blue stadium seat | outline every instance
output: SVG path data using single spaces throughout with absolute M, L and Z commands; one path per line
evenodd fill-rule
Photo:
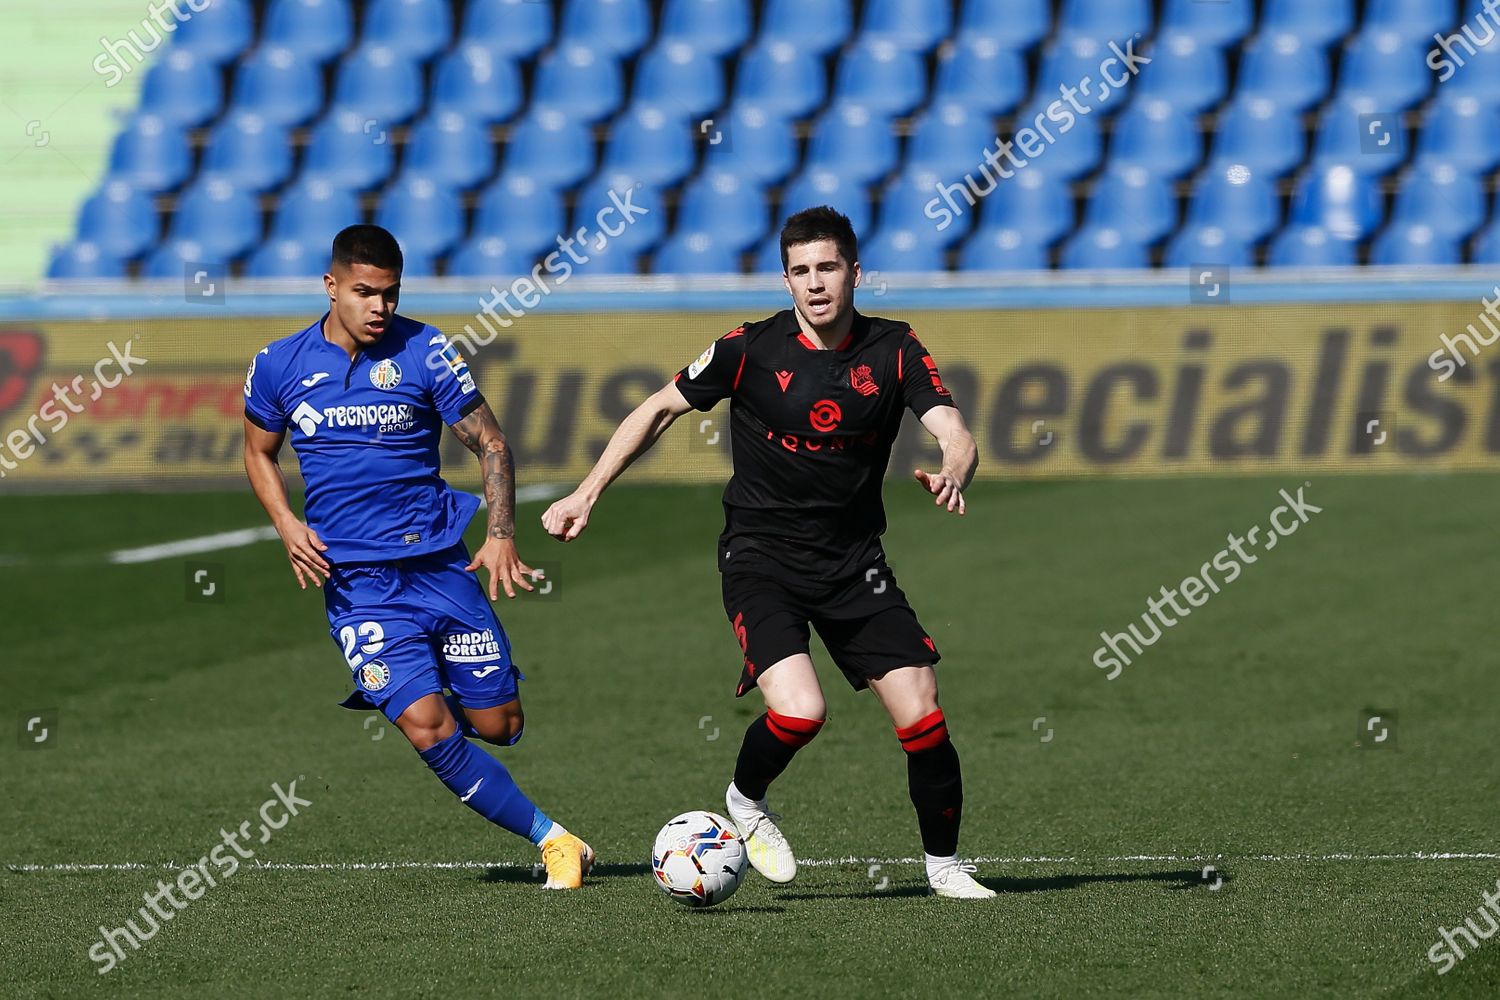
M 253 35 L 253 12 L 250 0 L 214 0 L 177 25 L 172 37 L 172 48 L 188 51 L 199 58 L 215 64 L 221 64 L 238 55 L 250 45 Z
M 1072 121 L 1072 127 L 1064 131 L 1067 118 L 1060 122 L 1046 116 L 1048 104 L 1031 105 L 1018 115 L 1016 120 L 1017 134 L 1025 127 L 1038 133 L 1037 137 L 1023 136 L 1025 141 L 1016 144 L 1015 157 L 1028 160 L 1028 164 L 1045 165 L 1048 171 L 1071 180 L 1094 171 L 1100 164 L 1103 150 L 1099 115 L 1077 115 L 1064 104 L 1062 110 Z M 1033 158 L 1026 155 L 1028 149 L 1040 148 L 1040 155 Z M 1040 133 L 1043 129 L 1055 139 L 1049 145 Z
M 1366 97 L 1350 97 L 1334 101 L 1323 110 L 1314 145 L 1314 164 L 1345 163 L 1362 172 L 1379 175 L 1389 172 L 1405 160 L 1406 150 L 1405 132 L 1397 112 L 1372 111 L 1372 100 Z
M 609 51 L 569 42 L 552 49 L 539 60 L 533 87 L 533 110 L 556 110 L 582 122 L 592 124 L 616 111 L 623 100 L 624 81 L 619 62 Z
M 273 239 L 258 246 L 249 256 L 245 265 L 245 276 L 249 278 L 308 278 L 319 277 L 327 270 L 329 263 L 329 248 L 325 245 L 314 246 L 294 239 Z
M 1408 171 L 1399 186 L 1390 219 L 1391 228 L 1403 225 L 1427 225 L 1443 238 L 1462 241 L 1477 230 L 1488 216 L 1483 180 L 1479 176 L 1446 163 L 1428 163 Z
M 887 117 L 873 109 L 855 104 L 837 104 L 816 121 L 810 140 L 807 164 L 808 169 L 825 169 L 845 174 L 856 183 L 870 183 L 890 172 L 898 162 L 897 140 Z
M 1004 48 L 1017 51 L 1031 48 L 1050 33 L 1052 24 L 1051 0 L 963 0 L 958 22 L 957 39 L 961 43 L 983 39 L 997 43 Z
M 950 34 L 952 14 L 950 0 L 865 0 L 860 29 L 860 40 L 876 40 L 892 42 L 904 49 L 925 53 Z
M 1043 48 L 1038 80 L 1030 103 L 1044 108 L 1059 98 L 1064 88 L 1070 88 L 1078 104 L 1102 116 L 1109 116 L 1123 108 L 1135 83 L 1128 84 L 1124 93 L 1100 86 L 1100 62 L 1112 57 L 1106 45 L 1097 38 L 1077 34 L 1059 36 Z M 1087 94 L 1080 89 L 1085 76 L 1093 81 Z M 1115 70 L 1116 74 L 1123 75 L 1124 70 Z
M 852 0 L 766 0 L 762 10 L 759 44 L 765 45 L 777 42 L 786 42 L 815 55 L 823 55 L 842 45 L 849 39 L 853 22 Z
M 760 41 L 741 56 L 736 79 L 736 99 L 750 101 L 776 110 L 791 117 L 805 117 L 824 102 L 826 83 L 825 70 L 817 54 L 788 42 L 768 42 Z
M 790 182 L 782 193 L 780 219 L 804 209 L 827 204 L 847 216 L 856 234 L 868 229 L 871 217 L 870 205 L 864 185 L 838 173 L 809 166 Z
M 1281 220 L 1280 204 L 1273 180 L 1244 164 L 1222 161 L 1217 161 L 1197 180 L 1188 211 L 1188 223 L 1197 227 L 1222 229 L 1236 239 L 1251 244 L 1259 243 L 1277 229 Z
M 407 245 L 404 241 L 398 240 L 398 244 L 402 250 L 403 260 L 402 277 L 407 278 L 435 277 L 437 273 L 436 261 L 437 255 L 419 250 Z
M 562 195 L 551 183 L 520 171 L 508 169 L 485 189 L 479 199 L 472 233 L 473 237 L 496 236 L 530 254 L 537 255 L 557 249 L 556 239 L 567 236 L 566 217 Z
M 410 59 L 424 62 L 447 48 L 453 34 L 452 8 L 448 0 L 368 0 L 363 16 L 361 45 L 392 48 Z
M 312 130 L 301 172 L 302 177 L 321 177 L 343 187 L 365 190 L 383 182 L 390 176 L 394 162 L 394 143 L 385 129 L 373 121 L 354 111 L 335 111 L 322 119 Z
M 87 241 L 74 241 L 55 248 L 50 260 L 46 276 L 50 280 L 99 279 L 116 279 L 125 277 L 125 266 L 122 260 L 104 251 L 98 244 Z
M 1500 108 L 1492 104 L 1488 105 L 1466 94 L 1458 94 L 1449 98 L 1446 91 L 1440 90 L 1438 99 L 1426 109 L 1418 143 L 1417 158 L 1419 163 L 1436 162 L 1447 163 L 1472 172 L 1487 173 L 1500 164 Z
M 1263 97 L 1235 98 L 1221 116 L 1213 145 L 1212 155 L 1215 160 L 1241 163 L 1272 178 L 1279 178 L 1301 163 L 1306 153 L 1306 141 L 1299 116 Z
M 289 126 L 306 124 L 323 105 L 324 94 L 322 74 L 316 64 L 288 48 L 261 46 L 245 59 L 236 70 L 233 94 L 233 108 L 258 113 L 270 120 Z
M 322 178 L 304 176 L 280 194 L 270 233 L 272 238 L 302 243 L 326 251 L 337 233 L 346 227 L 364 222 L 358 197 L 354 191 Z
M 1151 34 L 1152 13 L 1150 0 L 1063 0 L 1058 25 L 1060 32 L 1083 35 L 1107 41 L 1111 39 L 1122 44 L 1134 36 L 1146 37 Z
M 476 236 L 464 241 L 446 261 L 445 275 L 452 277 L 467 277 L 492 279 L 498 276 L 529 274 L 536 263 L 536 255 L 500 236 Z
M 1200 42 L 1195 36 L 1180 34 L 1157 35 L 1149 50 L 1150 64 L 1141 67 L 1139 78 L 1125 86 L 1140 99 L 1167 100 L 1185 114 L 1197 114 L 1208 110 L 1223 101 L 1228 89 L 1224 54 L 1219 48 Z M 1124 71 L 1113 70 L 1117 80 Z
M 1159 29 L 1160 33 L 1174 32 L 1191 35 L 1206 44 L 1222 48 L 1239 43 L 1249 31 L 1254 21 L 1255 7 L 1253 0 L 1218 0 L 1209 4 L 1199 0 L 1166 0 L 1164 13 Z
M 153 63 L 145 75 L 140 98 L 140 110 L 186 127 L 203 125 L 217 115 L 223 102 L 221 78 L 218 66 L 194 55 L 191 51 L 175 47 L 167 50 L 164 56 Z
M 1500 215 L 1495 220 L 1481 232 L 1474 242 L 1472 263 L 1487 265 L 1500 265 Z
M 925 240 L 921 230 L 881 228 L 868 239 L 860 241 L 859 252 L 861 267 L 866 275 L 876 272 L 897 273 L 941 271 L 945 269 L 943 251 L 937 245 Z
M 467 0 L 460 38 L 461 42 L 479 44 L 501 55 L 513 58 L 530 58 L 550 42 L 553 36 L 553 3 L 539 3 L 534 0 Z
M 1225 229 L 1214 226 L 1202 226 L 1189 223 L 1168 243 L 1164 257 L 1164 266 L 1174 268 L 1213 265 L 1231 267 L 1249 267 L 1254 265 L 1254 256 L 1250 245 Z
M 620 247 L 634 255 L 655 247 L 666 234 L 668 213 L 661 186 L 641 181 L 630 175 L 612 172 L 607 167 L 581 188 L 575 196 L 570 234 L 584 228 L 592 243 L 601 234 L 610 247 Z M 623 212 L 636 208 L 637 213 L 626 226 Z
M 1108 270 L 1145 268 L 1149 266 L 1149 254 L 1145 244 L 1135 240 L 1117 229 L 1084 226 L 1062 248 L 1060 264 L 1062 268 L 1071 270 L 1086 269 L 1103 269 Z
M 1024 230 L 1008 228 L 979 228 L 959 252 L 959 269 L 966 271 L 1017 271 L 1046 270 L 1049 266 L 1049 253 L 1046 245 Z
M 927 86 L 925 63 L 921 54 L 901 48 L 887 41 L 870 41 L 860 40 L 843 52 L 839 60 L 834 96 L 834 100 L 862 105 L 887 115 L 905 115 L 924 102 Z
M 388 129 L 409 120 L 423 105 L 422 71 L 414 60 L 391 48 L 361 46 L 344 57 L 339 66 L 334 89 L 333 109 L 337 111 L 353 111 L 376 123 L 380 129 Z
M 1462 263 L 1462 255 L 1458 240 L 1443 234 L 1433 227 L 1419 222 L 1392 224 L 1371 245 L 1370 264 L 1392 266 L 1450 266 Z
M 621 57 L 628 57 L 637 53 L 650 37 L 652 26 L 652 14 L 647 0 L 563 0 L 560 37 L 562 41 L 579 43 Z
M 394 234 L 405 251 L 409 249 L 416 257 L 440 256 L 456 243 L 463 234 L 463 212 L 458 196 L 452 189 L 438 181 L 415 173 L 405 173 L 381 197 L 374 222 Z
M 1405 110 L 1426 96 L 1434 80 L 1426 63 L 1426 51 L 1421 45 L 1393 32 L 1375 32 L 1365 31 L 1356 36 L 1347 44 L 1342 60 L 1338 91 L 1339 96 L 1355 94 L 1369 97 L 1382 111 Z
M 456 111 L 443 111 L 428 116 L 416 124 L 408 138 L 403 167 L 462 190 L 470 189 L 491 175 L 495 165 L 494 147 L 486 127 Z
M 349 0 L 271 0 L 261 36 L 262 46 L 289 48 L 303 58 L 323 63 L 343 52 L 353 39 L 353 15 Z
M 1272 101 L 1291 113 L 1300 113 L 1323 99 L 1329 90 L 1330 74 L 1327 54 L 1318 45 L 1289 33 L 1267 34 L 1264 30 L 1242 49 L 1236 96 L 1240 99 L 1262 98 Z
M 706 147 L 705 168 L 734 171 L 761 184 L 772 184 L 782 182 L 797 164 L 799 152 L 794 129 L 782 114 L 760 104 L 739 99 L 729 109 L 726 129 L 718 122 L 698 123 Z
M 520 70 L 514 59 L 479 44 L 463 43 L 439 60 L 434 75 L 431 110 L 436 111 L 456 111 L 469 115 L 482 122 L 492 124 L 509 120 L 521 110 L 525 99 Z
M 723 105 L 725 98 L 724 74 L 718 59 L 695 48 L 691 43 L 675 41 L 656 45 L 642 55 L 634 70 L 632 84 L 634 101 L 678 108 L 685 114 L 702 119 Z
M 890 236 L 898 232 L 910 232 L 918 243 L 940 249 L 948 248 L 964 236 L 974 213 L 966 211 L 965 216 L 942 229 L 937 228 L 944 220 L 939 207 L 932 202 L 941 200 L 938 190 L 939 176 L 931 172 L 908 168 L 895 178 L 882 194 L 877 217 L 877 231 Z
M 141 277 L 148 279 L 164 280 L 171 279 L 181 281 L 185 279 L 187 266 L 205 270 L 212 276 L 221 276 L 227 272 L 227 261 L 199 242 L 190 240 L 168 239 L 157 246 L 145 259 L 142 266 Z
M 601 251 L 586 247 L 586 252 L 580 251 L 580 255 L 588 258 L 584 263 L 580 264 L 570 262 L 575 274 L 586 277 L 595 276 L 631 276 L 639 273 L 640 254 L 628 246 L 611 242 Z
M 1340 39 L 1352 30 L 1354 22 L 1354 0 L 1263 0 L 1260 28 L 1262 35 L 1285 33 L 1293 34 L 1313 46 L 1322 48 Z
M 711 56 L 722 57 L 744 45 L 751 37 L 751 0 L 667 0 L 662 16 L 660 36 L 662 41 L 688 43 L 698 50 Z
M 757 274 L 771 274 L 778 275 L 783 274 L 783 266 L 780 258 L 779 229 L 771 233 L 762 241 L 758 244 L 754 251 L 752 262 L 753 271 Z
M 261 193 L 281 186 L 291 175 L 293 164 L 292 145 L 286 128 L 255 113 L 236 111 L 226 116 L 211 132 L 203 160 L 203 171 L 228 177 L 238 186 L 255 193 Z
M 986 148 L 994 146 L 997 140 L 994 119 L 989 115 L 959 104 L 933 104 L 917 119 L 908 142 L 905 165 L 908 170 L 928 170 L 946 177 L 958 177 L 974 171 L 984 162 L 983 155 Z
M 1320 226 L 1339 239 L 1359 241 L 1369 236 L 1382 223 L 1384 210 L 1376 180 L 1370 175 L 1356 170 L 1345 164 L 1333 164 L 1321 167 L 1315 165 L 1300 177 L 1294 189 L 1289 220 L 1295 224 Z
M 1487 45 L 1475 47 L 1472 53 L 1462 46 L 1454 45 L 1454 59 L 1440 54 L 1436 62 L 1442 97 L 1466 95 L 1492 106 L 1500 102 L 1500 41 L 1491 40 Z M 1459 65 L 1457 59 L 1463 59 L 1463 65 Z
M 1071 190 L 1066 179 L 1037 165 L 1017 172 L 1013 178 L 1002 180 L 980 205 L 980 230 L 1014 230 L 1025 234 L 1027 241 L 1045 249 L 1073 230 L 1075 210 Z M 955 200 L 963 207 L 962 197 L 955 194 Z
M 1432 48 L 1434 34 L 1446 33 L 1456 26 L 1453 0 L 1366 0 L 1363 29 L 1394 32 L 1411 41 L 1422 43 L 1427 48 Z
M 1274 268 L 1303 268 L 1356 266 L 1357 262 L 1356 243 L 1350 240 L 1340 239 L 1318 225 L 1296 224 L 1285 227 L 1270 244 L 1266 266 Z
M 1115 121 L 1109 156 L 1110 165 L 1141 167 L 1171 180 L 1179 177 L 1196 166 L 1202 157 L 1202 141 L 1194 120 L 1181 112 L 1169 101 L 1143 98 L 1136 98 Z
M 200 243 L 212 259 L 229 259 L 238 257 L 260 242 L 262 231 L 261 214 L 257 198 L 249 192 L 239 188 L 225 177 L 202 176 L 182 192 L 178 200 L 169 233 L 169 239 Z
M 768 209 L 763 191 L 737 172 L 710 169 L 701 173 L 684 187 L 679 205 L 677 220 L 677 229 L 712 234 L 717 242 L 737 253 L 745 251 L 764 235 L 769 224 Z
M 191 169 L 192 163 L 186 135 L 182 128 L 154 115 L 136 114 L 125 122 L 113 145 L 109 165 L 109 175 L 128 182 L 141 191 L 154 193 L 174 189 L 185 180 Z
M 1088 203 L 1084 227 L 1099 230 L 1119 230 L 1131 241 L 1149 245 L 1158 242 L 1175 229 L 1177 224 L 1177 206 L 1170 182 L 1141 168 L 1110 166 L 1098 179 Z
M 121 180 L 106 180 L 99 190 L 86 199 L 80 208 L 76 228 L 76 239 L 80 242 L 94 243 L 105 254 L 127 260 L 138 256 L 157 241 L 159 230 L 158 216 L 152 200 L 146 193 Z
M 595 157 L 593 138 L 587 126 L 559 112 L 543 110 L 527 114 L 515 126 L 510 136 L 504 169 L 527 173 L 556 187 L 565 188 L 574 186 L 592 171 Z M 630 129 L 616 129 L 615 135 L 629 133 Z
M 729 245 L 713 232 L 697 230 L 679 228 L 657 251 L 651 271 L 658 274 L 739 274 L 740 250 Z
M 993 115 L 1013 110 L 1026 96 L 1031 86 L 1023 56 L 1017 51 L 1006 48 L 998 41 L 982 37 L 962 37 L 952 46 L 946 47 L 939 54 L 932 100 L 934 104 L 959 103 Z
M 628 174 L 648 183 L 667 186 L 675 185 L 691 172 L 695 158 L 693 144 L 696 125 L 679 116 L 675 110 L 644 104 L 633 104 L 631 108 L 613 124 L 604 154 L 604 167 L 612 172 Z

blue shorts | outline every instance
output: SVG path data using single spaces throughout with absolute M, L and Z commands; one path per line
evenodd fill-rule
M 509 641 L 475 573 L 464 570 L 472 558 L 464 545 L 460 543 L 439 552 L 395 561 L 334 565 L 323 589 L 331 633 L 351 670 L 356 690 L 341 704 L 352 709 L 377 709 L 394 722 L 414 701 L 449 688 L 465 708 L 489 708 L 518 699 L 518 680 L 524 679 L 512 661 Z

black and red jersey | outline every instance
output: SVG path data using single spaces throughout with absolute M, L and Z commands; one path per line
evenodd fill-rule
M 856 313 L 848 337 L 833 349 L 823 350 L 802 333 L 793 310 L 784 310 L 765 320 L 747 324 L 723 336 L 676 376 L 676 385 L 691 405 L 704 412 L 729 397 L 733 475 L 724 492 L 726 525 L 719 552 L 720 568 L 767 564 L 829 582 L 864 570 L 879 554 L 878 539 L 886 527 L 881 491 L 893 445 L 906 408 L 920 417 L 935 406 L 955 405 L 929 354 L 906 323 Z

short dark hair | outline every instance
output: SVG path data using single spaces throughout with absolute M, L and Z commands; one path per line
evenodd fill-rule
M 336 235 L 332 244 L 331 260 L 334 265 L 348 266 L 363 264 L 400 273 L 403 266 L 403 254 L 397 241 L 391 233 L 378 225 L 357 224 L 345 228 Z
M 791 246 L 829 239 L 834 241 L 840 254 L 851 267 L 858 260 L 857 239 L 850 220 L 832 207 L 825 205 L 796 212 L 786 220 L 780 235 L 780 252 L 784 272 L 788 264 L 788 251 Z

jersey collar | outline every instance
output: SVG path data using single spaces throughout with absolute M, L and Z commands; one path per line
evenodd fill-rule
M 856 341 L 867 324 L 866 318 L 855 309 L 849 332 L 841 342 L 830 350 L 835 354 L 848 350 Z M 790 309 L 785 311 L 789 326 L 788 335 L 795 338 L 805 349 L 812 351 L 823 351 L 818 345 L 802 331 L 797 319 L 795 310 Z

